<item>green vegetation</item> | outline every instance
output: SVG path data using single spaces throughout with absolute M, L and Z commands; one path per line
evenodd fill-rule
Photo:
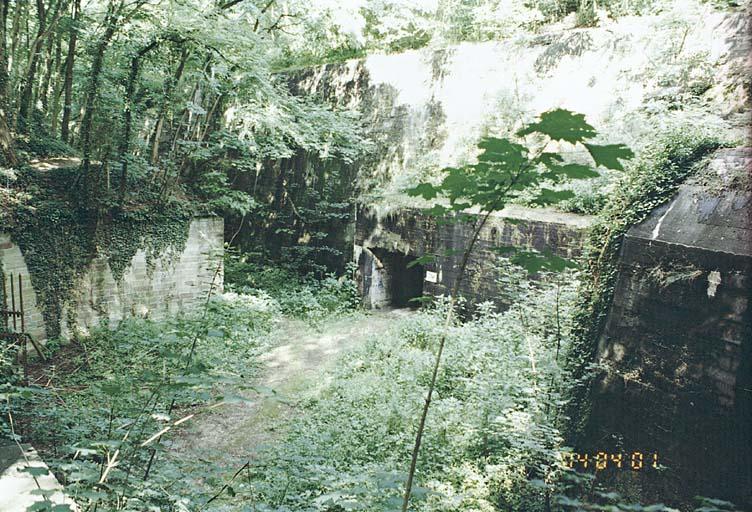
M 0 439 L 33 444 L 84 512 L 339 512 L 360 510 L 392 512 L 678 512 L 662 504 L 638 504 L 614 491 L 603 478 L 566 468 L 561 456 L 579 443 L 588 418 L 595 352 L 613 299 L 623 235 L 676 193 L 677 187 L 723 143 L 709 132 L 685 128 L 722 102 L 705 93 L 733 95 L 738 84 L 715 82 L 721 60 L 710 62 L 709 50 L 685 41 L 691 29 L 670 0 L 540 0 L 534 3 L 504 0 L 319 0 L 0 0 L 0 227 L 22 251 L 49 337 L 44 348 L 49 361 L 21 361 L 18 346 L 0 340 Z M 620 68 L 611 75 L 645 88 L 644 105 L 619 113 L 619 101 L 603 102 L 603 121 L 653 144 L 612 144 L 580 115 L 559 107 L 532 117 L 527 96 L 569 85 L 565 80 L 537 90 L 522 83 L 498 101 L 499 112 L 480 113 L 456 141 L 469 141 L 456 167 L 440 168 L 437 155 L 449 130 L 465 130 L 464 111 L 449 123 L 446 110 L 466 108 L 435 100 L 404 100 L 414 92 L 380 81 L 379 70 L 356 62 L 337 68 L 342 73 L 297 68 L 382 53 L 503 39 L 513 57 L 519 35 L 531 52 L 526 71 L 514 77 L 543 81 L 559 61 L 571 61 L 606 41 L 609 59 L 621 59 L 622 39 L 591 40 L 588 28 L 613 18 L 666 11 L 659 23 L 675 26 L 633 72 Z M 423 298 L 421 310 L 362 312 L 357 266 L 350 262 L 356 206 L 368 207 L 396 190 L 423 204 L 439 223 L 465 222 L 471 233 L 467 247 L 454 247 L 459 271 L 446 296 Z M 161 321 L 132 318 L 63 340 L 64 312 L 73 306 L 75 285 L 94 262 L 106 262 L 117 282 L 123 281 L 136 253 L 144 251 L 150 271 L 158 259 L 183 253 L 193 217 L 213 215 L 224 218 L 227 247 L 202 306 Z M 500 311 L 489 302 L 466 310 L 459 290 L 488 217 L 513 203 L 597 216 L 581 262 L 525 247 L 496 247 L 504 258 L 496 274 L 510 308 Z M 700 269 L 676 266 L 651 277 L 671 283 L 697 278 Z M 450 50 L 430 53 L 431 86 L 439 87 Z M 732 512 L 733 504 L 700 497 L 696 512 Z M 31 511 L 65 512 L 40 489 Z M 300 77 L 313 81 L 335 78 L 309 96 Z M 587 87 L 607 92 L 594 67 Z M 443 255 L 427 254 L 411 263 L 422 264 Z M 224 276 L 224 293 L 215 293 L 219 276 Z M 360 95 L 372 86 L 384 95 Z M 35 477 L 46 470 L 25 468 Z
M 591 367 L 600 336 L 610 307 L 618 274 L 618 258 L 624 234 L 632 226 L 644 220 L 649 213 L 672 197 L 681 183 L 697 169 L 704 158 L 723 145 L 721 141 L 700 131 L 687 128 L 683 131 L 666 134 L 658 140 L 629 167 L 616 188 L 616 192 L 600 215 L 590 234 L 585 250 L 583 280 L 573 328 L 573 345 L 568 357 L 568 366 L 575 379 L 570 392 L 571 401 L 567 416 L 570 420 L 567 429 L 568 439 L 576 441 L 587 421 L 590 386 L 596 373 Z
M 520 301 L 506 313 L 498 313 L 486 304 L 472 321 L 452 325 L 432 407 L 430 427 L 425 435 L 413 510 L 540 510 L 544 494 L 526 484 L 530 472 L 541 478 L 556 474 L 561 438 L 553 423 L 553 412 L 561 398 L 562 373 L 558 360 L 566 348 L 557 357 L 557 345 L 565 342 L 574 293 L 573 279 L 568 286 L 550 281 L 520 294 Z M 270 510 L 400 510 L 410 449 L 425 390 L 430 381 L 435 353 L 443 333 L 442 325 L 449 303 L 444 301 L 393 324 L 386 332 L 373 333 L 363 345 L 344 355 L 323 388 L 317 387 L 300 397 L 300 413 L 292 420 L 286 440 L 273 446 L 253 464 L 250 482 L 238 482 L 228 503 L 268 505 Z M 557 320 L 565 331 L 557 338 Z
M 348 266 L 348 273 L 338 278 L 334 273 L 318 279 L 315 275 L 300 276 L 300 268 L 287 268 L 280 266 L 265 266 L 254 261 L 252 253 L 241 256 L 230 256 L 225 261 L 225 278 L 228 282 L 228 289 L 245 294 L 259 294 L 269 296 L 277 302 L 282 313 L 289 317 L 308 320 L 314 323 L 328 318 L 353 311 L 360 307 L 360 297 L 353 276 L 352 264 Z
M 279 306 L 268 298 L 228 294 L 211 300 L 204 313 L 159 323 L 136 319 L 125 321 L 114 331 L 97 330 L 88 337 L 60 347 L 53 357 L 53 364 L 33 374 L 35 385 L 4 395 L 3 415 L 13 414 L 18 435 L 33 440 L 71 495 L 83 508 L 94 505 L 101 510 L 145 510 L 151 508 L 171 510 L 180 503 L 199 502 L 207 498 L 202 495 L 194 496 L 188 483 L 180 479 L 182 468 L 165 458 L 164 449 L 157 440 L 142 446 L 152 435 L 189 414 L 207 414 L 207 405 L 234 404 L 265 390 L 251 391 L 253 378 L 257 373 L 257 356 L 265 347 L 264 342 L 279 314 Z M 209 479 L 214 468 L 208 467 L 205 476 Z

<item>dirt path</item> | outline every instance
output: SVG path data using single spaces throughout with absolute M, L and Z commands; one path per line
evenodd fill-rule
M 367 315 L 343 318 L 326 322 L 317 329 L 302 321 L 284 320 L 273 336 L 269 350 L 260 357 L 263 367 L 256 385 L 275 391 L 254 396 L 250 401 L 228 405 L 200 419 L 174 441 L 171 452 L 182 459 L 203 460 L 232 465 L 252 459 L 259 450 L 279 437 L 288 418 L 295 414 L 295 406 L 302 396 L 326 386 L 328 369 L 334 364 L 341 353 L 363 342 L 372 335 L 384 331 L 396 320 L 410 314 L 409 310 L 374 311 Z

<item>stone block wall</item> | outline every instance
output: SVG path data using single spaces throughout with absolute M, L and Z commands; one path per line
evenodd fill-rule
M 220 271 L 215 282 L 216 289 L 221 291 L 222 283 L 221 265 L 223 249 L 224 221 L 219 217 L 195 218 L 190 225 L 189 234 L 184 250 L 179 254 L 165 254 L 148 263 L 145 252 L 139 249 L 120 281 L 116 281 L 105 257 L 96 257 L 83 276 L 79 278 L 71 300 L 61 315 L 61 333 L 66 337 L 76 330 L 84 333 L 106 320 L 112 328 L 125 318 L 135 316 L 160 319 L 197 307 L 205 300 L 218 266 Z M 13 242 L 8 234 L 0 232 L 0 258 L 6 278 L 11 274 L 21 275 L 24 282 L 25 320 L 27 332 L 38 340 L 46 339 L 47 335 L 40 308 L 33 290 L 33 282 L 19 247 Z
M 401 291 L 405 288 L 405 281 L 413 281 L 414 272 L 404 268 L 407 263 L 426 254 L 440 254 L 436 260 L 422 265 L 422 292 L 428 295 L 448 294 L 457 276 L 464 249 L 470 241 L 473 231 L 473 222 L 440 224 L 435 219 L 417 210 L 404 209 L 381 216 L 363 209 L 359 212 L 356 224 L 355 245 L 355 260 L 358 264 L 358 276 L 359 286 L 366 306 L 377 308 L 393 305 L 395 291 L 392 283 L 399 282 Z M 510 207 L 491 217 L 484 227 L 469 260 L 467 272 L 459 293 L 468 301 L 468 308 L 482 301 L 492 301 L 501 307 L 505 306 L 500 296 L 498 264 L 500 256 L 493 248 L 501 246 L 511 246 L 551 251 L 559 256 L 574 258 L 579 257 L 587 227 L 593 222 L 590 217 L 539 209 Z M 414 288 L 416 284 L 408 283 L 407 288 Z

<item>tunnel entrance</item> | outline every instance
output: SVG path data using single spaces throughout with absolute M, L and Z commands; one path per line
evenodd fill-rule
M 369 286 L 364 287 L 364 297 L 366 304 L 373 308 L 386 307 L 418 307 L 419 303 L 411 300 L 422 296 L 425 271 L 424 266 L 419 264 L 409 265 L 418 258 L 412 256 L 380 249 L 374 248 L 369 251 L 373 256 L 373 260 L 364 273 Z

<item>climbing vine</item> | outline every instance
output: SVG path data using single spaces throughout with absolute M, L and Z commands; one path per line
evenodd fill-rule
M 120 281 L 137 251 L 142 249 L 146 252 L 147 268 L 151 268 L 161 255 L 182 253 L 187 238 L 192 211 L 187 203 L 174 200 L 169 204 L 145 203 L 132 210 L 113 211 L 93 222 L 92 211 L 81 207 L 67 185 L 75 181 L 76 168 L 60 169 L 47 174 L 27 168 L 19 174 L 19 186 L 27 188 L 28 199 L 22 206 L 13 209 L 10 227 L 11 235 L 22 251 L 43 317 L 48 338 L 59 337 L 61 319 L 65 306 L 71 303 L 76 282 L 86 271 L 94 259 L 101 256 L 106 258 L 115 279 Z
M 178 202 L 173 208 L 163 207 L 131 212 L 119 212 L 103 229 L 98 238 L 103 244 L 101 251 L 106 255 L 112 274 L 117 281 L 121 281 L 135 254 L 141 249 L 145 251 L 148 271 L 153 270 L 156 262 L 162 256 L 176 256 L 183 252 L 188 236 L 191 215 L 191 211 Z
M 572 333 L 572 347 L 569 353 L 567 365 L 573 377 L 565 431 L 569 439 L 576 442 L 583 434 L 589 416 L 590 402 L 590 390 L 596 374 L 591 367 L 595 360 L 596 350 L 613 298 L 618 272 L 619 255 L 624 235 L 630 227 L 643 221 L 657 207 L 669 200 L 685 180 L 700 167 L 705 158 L 724 145 L 717 138 L 690 132 L 668 134 L 644 151 L 615 188 L 615 193 L 591 230 L 584 251 L 584 268 L 580 297 L 574 315 Z

